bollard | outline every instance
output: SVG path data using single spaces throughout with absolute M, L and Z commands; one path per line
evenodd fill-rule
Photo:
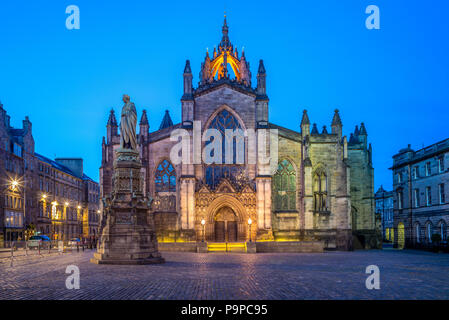
M 11 244 L 11 256 L 10 267 L 13 267 L 13 262 L 14 252 L 14 248 Z
M 77 242 L 77 252 L 79 252 L 79 244 Z
M 40 241 L 38 244 L 38 255 L 40 255 Z
M 25 248 L 26 256 L 28 256 L 28 250 L 27 241 L 25 241 Z
M 82 248 L 83 253 L 85 249 L 85 245 L 83 243 Z

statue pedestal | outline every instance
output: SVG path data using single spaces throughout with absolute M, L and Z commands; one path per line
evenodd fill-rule
M 110 197 L 106 199 L 105 211 L 107 219 L 103 229 L 97 251 L 91 261 L 92 263 L 101 264 L 153 264 L 165 262 L 158 251 L 157 239 L 156 237 L 153 218 L 149 213 L 150 200 L 143 196 L 143 185 L 140 171 L 141 165 L 138 152 L 132 150 L 120 149 L 116 151 L 116 159 L 114 163 L 113 191 Z

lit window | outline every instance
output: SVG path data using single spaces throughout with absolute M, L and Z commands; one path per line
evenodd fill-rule
M 174 168 L 172 164 L 167 160 L 163 160 L 157 167 L 155 176 L 155 180 L 156 192 L 176 192 L 176 173 Z

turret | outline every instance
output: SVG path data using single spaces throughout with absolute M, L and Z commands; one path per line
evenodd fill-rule
M 301 123 L 301 133 L 303 137 L 308 136 L 310 133 L 310 123 L 309 118 L 307 112 L 307 110 L 303 110 L 303 113 Z
M 140 122 L 140 131 L 139 135 L 140 139 L 140 143 L 143 143 L 146 139 L 148 137 L 149 131 L 149 124 L 147 116 L 146 110 L 143 110 L 142 115 Z
M 359 136 L 359 141 L 364 144 L 363 145 L 366 149 L 367 145 L 367 132 L 364 123 L 362 122 L 360 127 Z
M 113 137 L 118 135 L 118 126 L 117 121 L 115 115 L 115 113 L 113 109 L 111 109 L 107 125 L 107 143 L 111 143 Z
M 186 60 L 186 64 L 184 70 L 183 76 L 184 80 L 184 92 L 183 99 L 188 99 L 192 98 L 193 89 L 192 85 L 192 81 L 193 77 L 190 65 L 190 61 L 188 60 Z
M 171 127 L 172 125 L 173 127 L 173 123 L 168 110 L 166 110 L 163 118 L 160 125 L 159 130 Z
M 262 96 L 266 96 L 266 71 L 263 62 L 263 60 L 260 60 L 259 65 L 257 77 L 257 94 Z
M 333 118 L 331 126 L 331 133 L 333 134 L 337 134 L 339 137 L 339 139 L 342 135 L 342 122 L 339 114 L 339 110 L 337 109 L 335 109 Z
M 182 105 L 182 120 L 183 126 L 187 127 L 191 127 L 193 124 L 193 91 L 192 80 L 193 78 L 189 60 L 186 60 L 186 64 L 184 70 L 183 76 L 184 82 L 184 93 L 181 99 Z

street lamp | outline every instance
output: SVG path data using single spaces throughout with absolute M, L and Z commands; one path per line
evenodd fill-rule
M 201 223 L 203 231 L 203 237 L 202 242 L 204 242 L 205 238 L 205 225 L 206 221 L 203 219 L 202 218 Z
M 251 237 L 251 231 L 252 219 L 250 218 L 248 219 L 249 231 L 249 241 L 252 242 Z

